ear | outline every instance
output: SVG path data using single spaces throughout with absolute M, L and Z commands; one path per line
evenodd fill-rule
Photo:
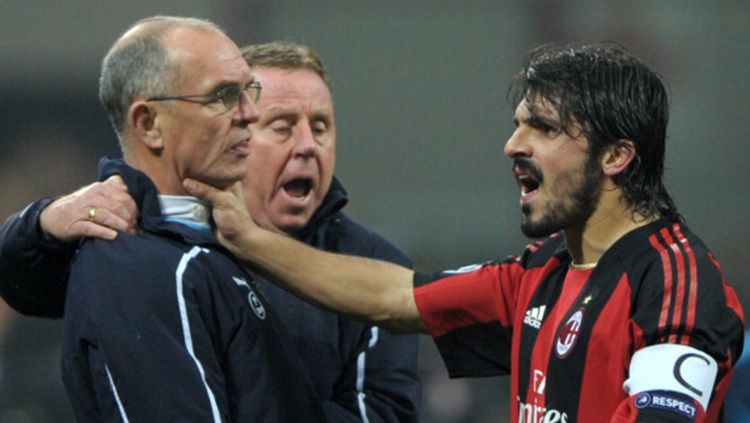
M 137 101 L 130 105 L 128 112 L 128 122 L 134 134 L 138 141 L 144 143 L 149 149 L 158 150 L 163 149 L 163 139 L 161 135 L 160 116 L 160 109 L 144 101 Z
M 635 158 L 637 153 L 634 143 L 630 140 L 624 139 L 619 139 L 612 145 L 606 148 L 601 160 L 602 172 L 607 176 L 613 177 L 623 172 Z

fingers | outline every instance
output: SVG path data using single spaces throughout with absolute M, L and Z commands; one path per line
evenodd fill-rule
M 183 180 L 183 186 L 188 193 L 200 199 L 211 203 L 213 220 L 216 227 L 217 238 L 222 244 L 231 249 L 235 246 L 231 245 L 232 240 L 237 239 L 238 235 L 244 231 L 254 229 L 255 225 L 250 216 L 243 197 L 241 183 L 237 183 L 232 187 L 222 190 L 192 179 Z
M 94 226 L 109 228 L 114 231 L 130 232 L 133 228 L 135 224 L 131 213 L 120 206 L 115 206 L 114 210 L 106 208 L 88 207 L 87 220 L 77 220 L 84 227 Z M 89 233 L 90 230 L 86 230 L 87 233 L 83 236 L 96 236 L 103 231 L 96 230 L 94 234 Z M 92 210 L 95 211 L 92 219 Z
M 104 224 L 118 230 L 127 231 L 135 226 L 137 221 L 138 213 L 137 205 L 127 191 L 127 187 L 119 175 L 115 175 L 102 182 L 100 187 L 94 187 L 93 194 L 99 196 L 99 198 L 92 198 L 92 207 L 96 207 L 103 208 L 107 211 L 115 216 L 116 220 L 112 220 L 112 226 L 106 222 L 101 222 Z M 128 226 L 122 226 L 123 221 Z
M 120 176 L 113 176 L 104 181 L 91 184 L 58 199 L 46 207 L 40 216 L 40 224 L 45 234 L 66 242 L 74 241 L 82 237 L 97 237 L 110 240 L 116 237 L 118 231 L 135 233 L 137 229 L 138 208 L 135 202 L 127 192 L 127 187 Z
M 214 209 L 239 208 L 245 211 L 245 201 L 241 183 L 237 182 L 232 186 L 226 189 L 219 189 L 194 179 L 186 178 L 183 182 L 183 186 L 189 194 L 210 203 Z
M 111 240 L 115 239 L 117 235 L 116 231 L 105 226 L 94 223 L 81 221 L 76 224 L 80 226 L 79 227 L 78 232 L 84 237 L 92 237 L 99 238 L 107 240 Z
M 215 206 L 215 202 L 220 198 L 221 194 L 220 190 L 197 180 L 186 178 L 183 182 L 183 186 L 189 194 L 202 200 L 210 202 L 211 204 Z

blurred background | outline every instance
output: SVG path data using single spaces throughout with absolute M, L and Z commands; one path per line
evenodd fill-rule
M 337 174 L 352 196 L 348 214 L 388 237 L 407 252 L 421 269 L 453 267 L 519 252 L 527 242 L 519 230 L 518 191 L 501 148 L 512 131 L 512 111 L 506 99 L 507 86 L 529 47 L 550 42 L 618 41 L 663 74 L 670 87 L 672 105 L 667 152 L 667 185 L 690 226 L 714 250 L 747 310 L 750 305 L 750 261 L 747 254 L 750 167 L 742 154 L 747 154 L 750 86 L 747 82 L 750 59 L 750 2 L 622 1 L 405 1 L 383 0 L 377 2 L 288 0 L 203 2 L 195 0 L 114 2 L 74 0 L 64 2 L 0 0 L 0 128 L 0 216 L 6 217 L 39 196 L 66 193 L 94 179 L 97 159 L 103 155 L 119 155 L 115 138 L 96 96 L 100 61 L 112 42 L 134 21 L 153 14 L 205 17 L 223 26 L 238 45 L 282 39 L 306 43 L 319 50 L 333 80 L 338 132 Z M 0 423 L 73 421 L 60 379 L 59 352 L 60 322 L 20 317 L 0 304 Z M 423 337 L 422 360 L 424 422 L 501 422 L 507 420 L 508 379 L 449 380 L 430 338 Z

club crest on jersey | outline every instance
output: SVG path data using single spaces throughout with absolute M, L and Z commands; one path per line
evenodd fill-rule
M 248 302 L 252 309 L 255 314 L 259 319 L 264 320 L 266 316 L 266 311 L 262 302 L 260 299 L 250 286 L 245 279 L 236 277 L 232 277 L 233 281 L 239 286 L 243 286 L 247 288 L 249 292 L 248 295 Z
M 555 343 L 555 353 L 558 358 L 563 359 L 569 355 L 575 346 L 580 335 L 580 329 L 582 322 L 585 308 L 581 307 L 572 314 L 564 324 L 559 328 Z

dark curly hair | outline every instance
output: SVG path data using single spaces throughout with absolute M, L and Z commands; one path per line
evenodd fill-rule
M 531 50 L 523 68 L 516 76 L 509 89 L 509 97 L 515 107 L 525 98 L 530 105 L 542 99 L 550 103 L 558 112 L 563 130 L 571 136 L 579 130 L 590 141 L 590 159 L 597 160 L 605 147 L 624 139 L 632 141 L 636 150 L 636 157 L 623 172 L 615 177 L 615 182 L 623 191 L 624 199 L 633 212 L 646 216 L 659 216 L 674 220 L 682 219 L 663 183 L 666 131 L 668 119 L 668 98 L 666 89 L 661 77 L 642 62 L 615 44 L 598 44 L 580 46 L 564 46 L 544 45 Z

